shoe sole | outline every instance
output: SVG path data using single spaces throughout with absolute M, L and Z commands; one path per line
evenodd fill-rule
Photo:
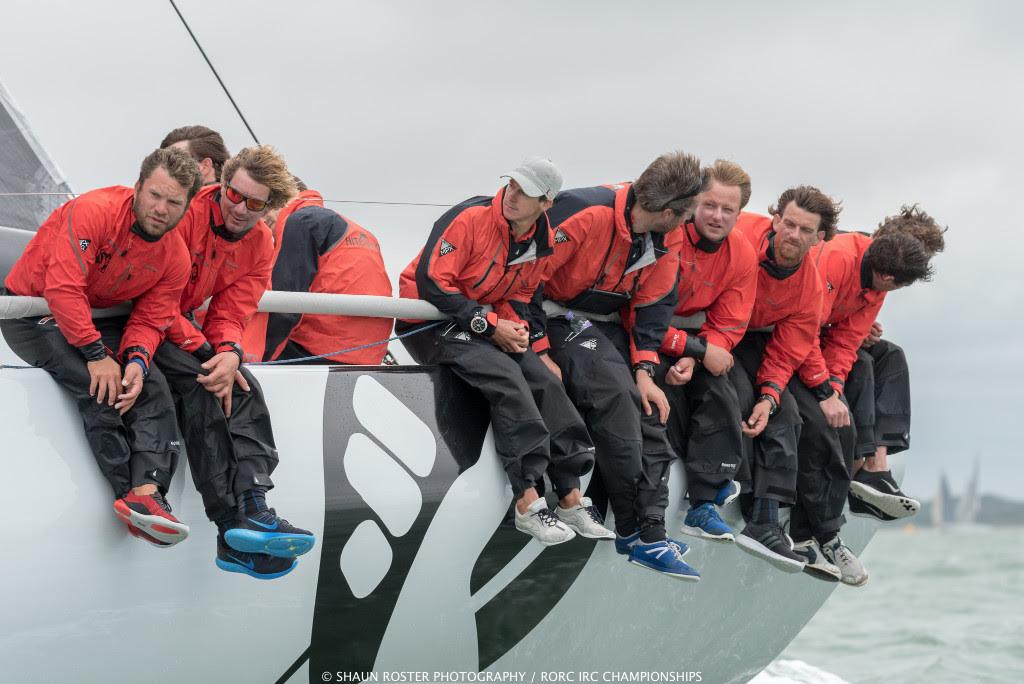
M 895 519 L 909 517 L 917 513 L 920 508 L 920 502 L 909 497 L 885 493 L 857 481 L 852 481 L 850 485 L 850 495 L 876 508 L 887 515 L 891 516 Z
M 577 535 L 587 539 L 606 540 L 610 540 L 614 541 L 616 539 L 616 535 L 613 531 L 605 529 L 605 533 L 592 534 L 586 532 L 564 520 L 559 520 Z
M 784 572 L 793 574 L 802 572 L 806 564 L 804 561 L 796 561 L 777 554 L 759 542 L 742 534 L 741 533 L 736 541 L 737 546 L 742 550 L 765 561 Z
M 717 536 L 707 532 L 701 528 L 688 526 L 684 524 L 680 529 L 681 532 L 690 536 L 721 542 L 734 542 L 735 538 L 733 533 L 725 533 Z
M 232 548 L 240 552 L 265 554 L 281 558 L 293 558 L 303 555 L 312 549 L 315 544 L 315 537 L 311 535 L 300 535 L 277 533 L 268 533 L 239 528 L 234 528 L 226 531 L 224 537 L 225 543 Z
M 834 573 L 825 569 L 806 564 L 802 571 L 815 579 L 832 583 L 837 583 L 841 582 L 841 576 L 838 576 Z
M 275 573 L 264 574 L 258 573 L 246 566 L 230 562 L 217 558 L 215 562 L 219 569 L 229 572 L 244 574 L 259 580 L 270 580 L 282 577 L 290 573 L 296 566 L 298 562 L 296 559 L 286 570 Z
M 874 506 L 856 497 L 850 497 L 852 501 L 857 501 L 859 505 L 867 507 L 870 510 L 862 511 L 854 511 L 851 504 L 849 511 L 852 516 L 874 520 L 882 522 L 890 522 L 897 519 L 884 513 Z
M 172 546 L 186 539 L 189 534 L 189 527 L 182 523 L 169 520 L 161 516 L 141 514 L 135 511 L 119 499 L 114 502 L 114 509 L 117 516 L 125 523 L 132 526 L 156 540 Z
M 131 536 L 132 536 L 158 548 L 164 549 L 173 545 L 171 544 L 157 540 L 126 522 L 126 527 Z
M 677 541 L 678 540 L 671 540 L 680 545 L 680 557 L 685 557 L 692 550 L 690 546 Z M 616 553 L 620 555 L 629 556 L 632 547 L 627 547 L 625 551 L 617 547 L 615 549 Z
M 694 575 L 674 573 L 652 566 L 639 560 L 635 560 L 630 557 L 627 562 L 652 571 L 662 575 L 686 581 L 700 581 L 700 575 Z

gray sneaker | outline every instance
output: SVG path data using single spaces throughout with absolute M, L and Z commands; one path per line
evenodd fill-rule
M 517 508 L 514 508 L 516 529 L 532 536 L 544 546 L 551 546 L 569 541 L 575 537 L 575 532 L 556 517 L 547 506 L 546 500 L 539 498 L 531 504 L 525 514 L 520 514 Z
M 593 539 L 603 539 L 614 540 L 616 536 L 615 532 L 605 527 L 603 519 L 600 513 L 589 497 L 582 497 L 580 504 L 569 509 L 565 509 L 560 506 L 556 506 L 556 514 L 559 520 L 582 537 Z
M 869 576 L 862 563 L 842 541 L 837 535 L 833 540 L 821 546 L 822 556 L 838 568 L 841 574 L 841 581 L 845 584 L 857 587 L 863 586 L 868 580 Z
M 802 557 L 807 561 L 803 571 L 817 579 L 830 582 L 838 582 L 842 579 L 840 569 L 825 558 L 817 541 L 812 538 L 794 545 L 793 552 L 797 555 Z

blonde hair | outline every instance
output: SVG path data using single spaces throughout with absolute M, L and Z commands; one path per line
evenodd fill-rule
M 718 159 L 711 166 L 703 169 L 708 182 L 706 188 L 710 186 L 710 181 L 715 181 L 725 186 L 736 187 L 740 189 L 741 195 L 739 208 L 743 209 L 747 204 L 751 196 L 752 189 L 750 176 L 740 165 L 730 161 Z
M 255 182 L 265 186 L 269 189 L 268 209 L 277 209 L 282 207 L 297 194 L 298 190 L 293 176 L 290 172 L 283 157 L 270 145 L 259 145 L 243 149 L 225 164 L 222 176 L 222 182 L 229 183 L 239 168 L 243 168 Z

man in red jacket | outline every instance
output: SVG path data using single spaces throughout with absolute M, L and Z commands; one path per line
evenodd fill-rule
M 60 206 L 42 225 L 6 279 L 7 295 L 44 296 L 53 315 L 37 318 L 0 321 L 0 329 L 12 350 L 32 365 L 42 368 L 74 396 L 82 417 L 87 439 L 101 470 L 115 491 L 114 511 L 133 535 L 161 547 L 185 540 L 190 529 L 176 519 L 164 497 L 176 466 L 179 449 L 167 383 L 160 372 L 150 361 L 176 313 L 177 304 L 188 277 L 188 251 L 175 229 L 200 185 L 198 169 L 190 156 L 178 150 L 156 150 L 144 159 L 135 188 L 116 186 L 88 192 Z M 135 303 L 130 316 L 93 320 L 91 309 L 110 307 L 130 300 Z
M 593 469 L 593 447 L 584 425 L 557 378 L 528 345 L 532 322 L 527 308 L 538 286 L 544 261 L 551 257 L 553 237 L 546 213 L 562 183 L 561 175 L 549 160 L 529 159 L 507 175 L 509 182 L 495 197 L 474 197 L 452 208 L 436 222 L 423 250 L 400 275 L 401 296 L 424 299 L 452 318 L 435 333 L 413 335 L 402 340 L 417 362 L 441 364 L 482 393 L 489 403 L 496 450 L 512 487 L 515 527 L 547 546 L 564 543 L 577 535 L 598 539 L 615 538 L 588 497 L 581 497 L 580 477 Z M 546 470 L 561 503 L 553 514 L 536 488 Z M 400 321 L 399 330 L 409 330 L 413 325 Z
M 669 465 L 675 457 L 664 427 L 670 410 L 666 396 L 653 381 L 661 347 L 677 302 L 678 253 L 666 249 L 665 237 L 687 218 L 703 185 L 699 159 L 678 151 L 658 157 L 634 183 L 569 190 L 560 194 L 549 214 L 555 231 L 555 252 L 545 264 L 543 283 L 544 316 L 538 315 L 530 335 L 534 347 L 553 371 L 561 374 L 567 392 L 586 422 L 615 517 L 617 551 L 633 563 L 681 579 L 699 581 L 699 573 L 682 560 L 687 546 L 666 537 L 662 488 L 667 481 Z
M 300 194 L 288 203 L 275 218 L 272 228 L 275 250 L 271 289 L 280 291 L 392 296 L 392 286 L 384 264 L 379 244 L 374 235 L 354 221 L 326 208 L 320 192 L 307 189 L 299 180 Z M 391 318 L 274 313 L 255 315 L 246 330 L 246 339 L 255 338 L 263 360 L 296 359 L 317 355 L 329 355 L 306 363 L 367 365 L 379 365 L 387 351 L 386 344 L 359 348 L 388 339 L 394 322 Z M 340 355 L 331 352 L 352 349 Z M 254 350 L 246 348 L 247 355 Z
M 799 186 L 784 191 L 775 206 L 769 209 L 771 217 L 742 213 L 735 229 L 749 241 L 759 258 L 757 292 L 747 334 L 734 350 L 735 364 L 730 373 L 743 412 L 750 415 L 742 422 L 742 431 L 750 439 L 738 479 L 742 481 L 752 504 L 747 525 L 735 540 L 740 547 L 787 572 L 801 572 L 806 561 L 792 552 L 789 541 L 778 521 L 779 503 L 790 504 L 795 500 L 798 443 L 801 421 L 793 396 L 784 390 L 815 344 L 820 315 L 821 285 L 814 263 L 807 255 L 816 243 L 833 235 L 840 206 L 814 186 Z M 771 332 L 758 331 L 773 325 Z
M 660 350 L 664 359 L 658 373 L 671 405 L 668 427 L 670 439 L 685 464 L 690 507 L 682 530 L 689 535 L 724 541 L 733 541 L 733 531 L 720 517 L 715 506 L 735 497 L 739 486 L 732 481 L 742 458 L 743 440 L 738 394 L 727 376 L 733 364 L 732 349 L 744 336 L 754 303 L 757 280 L 757 258 L 749 241 L 732 230 L 751 193 L 750 176 L 736 163 L 719 160 L 704 170 L 709 184 L 699 196 L 693 220 L 673 233 L 668 246 L 680 249 L 677 317 L 688 318 L 701 314 L 705 321 L 696 328 L 683 329 L 670 326 Z
M 192 125 L 177 128 L 168 133 L 162 141 L 159 147 L 164 148 L 174 147 L 181 149 L 191 155 L 199 166 L 203 185 L 214 184 L 218 182 L 224 165 L 230 156 L 222 137 L 219 133 L 205 126 L 199 125 Z
M 844 233 L 816 250 L 814 254 L 824 288 L 820 342 L 804 362 L 812 374 L 829 378 L 822 386 L 809 388 L 798 382 L 790 383 L 805 425 L 800 440 L 800 473 L 797 504 L 793 510 L 790 529 L 798 552 L 815 556 L 836 537 L 843 521 L 842 510 L 851 489 L 850 475 L 856 458 L 875 454 L 877 440 L 866 420 L 860 427 L 870 447 L 851 448 L 850 420 L 844 389 L 865 339 L 869 337 L 887 293 L 931 277 L 930 260 L 934 253 L 916 236 L 901 232 L 881 230 L 873 238 L 859 233 Z M 901 424 L 884 426 L 884 447 L 904 448 L 909 430 L 909 377 L 902 351 L 886 342 L 877 351 L 883 369 L 879 384 L 894 396 L 885 401 Z M 850 498 L 852 513 L 874 513 L 876 518 L 891 519 L 914 514 L 920 503 L 904 495 L 885 467 L 883 472 L 865 470 L 857 489 L 858 496 Z M 942 230 L 924 213 L 906 206 L 902 217 L 889 217 L 882 223 L 916 221 L 941 242 Z M 859 586 L 867 575 L 849 575 L 844 571 L 841 580 Z M 873 414 L 875 399 L 873 388 L 865 399 Z M 861 371 L 873 377 L 873 365 Z M 920 222 L 922 216 L 931 223 Z
M 245 323 L 255 311 L 271 274 L 272 237 L 260 218 L 270 209 L 283 206 L 295 193 L 295 183 L 282 158 L 270 146 L 247 147 L 225 164 L 220 184 L 204 187 L 195 197 L 179 229 L 192 259 L 191 274 L 174 317 L 155 359 L 170 383 L 194 481 L 202 496 L 208 518 L 218 526 L 216 564 L 222 569 L 264 579 L 280 578 L 296 567 L 296 557 L 312 548 L 315 539 L 309 531 L 291 525 L 266 506 L 266 492 L 274 486 L 270 477 L 278 461 L 270 419 L 260 386 L 250 372 L 239 367 L 244 353 L 239 343 Z M 194 312 L 209 297 L 211 301 L 201 328 L 195 323 Z

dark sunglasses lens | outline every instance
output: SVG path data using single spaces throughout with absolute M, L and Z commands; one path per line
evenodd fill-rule
M 232 203 L 237 204 L 243 200 L 243 196 L 235 190 L 230 186 L 226 186 L 225 191 L 226 196 Z
M 246 207 L 251 211 L 256 212 L 261 211 L 265 209 L 267 205 L 267 201 L 250 198 L 246 198 Z

